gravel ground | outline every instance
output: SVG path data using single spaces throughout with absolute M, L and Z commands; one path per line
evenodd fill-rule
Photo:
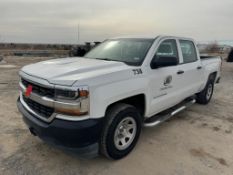
M 64 153 L 63 151 L 47 145 L 36 137 L 32 136 L 22 121 L 21 116 L 16 107 L 16 100 L 18 96 L 18 80 L 17 71 L 24 65 L 46 59 L 43 58 L 9 57 L 4 60 L 9 64 L 15 66 L 0 66 L 0 174 L 15 174 L 19 175 L 24 174 L 63 174 L 79 174 L 83 175 L 96 174 L 109 174 L 113 175 L 126 174 L 142 175 L 140 174 L 163 175 L 233 175 L 233 91 L 233 64 L 224 62 L 221 83 L 216 85 L 214 95 L 212 101 L 206 106 L 196 104 L 184 111 L 178 114 L 172 119 L 155 128 L 144 128 L 138 144 L 131 154 L 119 161 L 112 161 L 100 156 L 93 159 L 85 159 L 81 158 L 77 155 Z

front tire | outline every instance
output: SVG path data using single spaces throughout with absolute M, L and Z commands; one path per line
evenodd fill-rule
M 106 120 L 102 133 L 100 144 L 100 150 L 102 154 L 109 158 L 114 159 L 120 159 L 124 157 L 130 153 L 135 146 L 137 142 L 141 132 L 141 128 L 142 122 L 141 117 L 139 113 L 136 108 L 130 105 L 126 104 L 116 104 L 107 111 L 106 116 Z

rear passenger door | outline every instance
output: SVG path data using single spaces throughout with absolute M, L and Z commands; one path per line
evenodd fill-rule
M 203 69 L 202 69 L 200 60 L 198 57 L 196 48 L 193 42 L 193 41 L 188 40 L 184 40 L 180 39 L 178 43 L 180 47 L 179 46 L 181 54 L 183 60 L 180 68 L 184 73 L 182 75 L 184 83 L 185 81 L 185 85 L 183 88 L 183 95 L 186 97 L 193 95 L 197 92 L 200 87 L 201 83 L 202 83 L 201 78 Z

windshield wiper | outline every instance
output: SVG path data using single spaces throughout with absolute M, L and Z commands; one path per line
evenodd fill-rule
M 124 63 L 128 65 L 137 66 L 135 65 L 134 64 L 134 63 L 124 61 L 120 60 L 113 60 L 109 58 L 95 58 L 95 59 L 109 61 L 113 61 L 120 62 Z
M 116 61 L 108 58 L 107 58 L 95 58 L 95 59 L 108 61 Z

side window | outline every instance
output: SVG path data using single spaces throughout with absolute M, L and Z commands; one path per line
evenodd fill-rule
M 180 40 L 180 42 L 179 40 L 182 52 L 184 63 L 188 63 L 197 61 L 197 56 L 195 47 L 193 42 L 192 41 L 184 40 Z
M 156 53 L 156 56 L 173 56 L 178 58 L 178 53 L 177 49 L 176 40 L 172 39 L 168 39 L 168 40 L 163 41 L 160 45 Z

